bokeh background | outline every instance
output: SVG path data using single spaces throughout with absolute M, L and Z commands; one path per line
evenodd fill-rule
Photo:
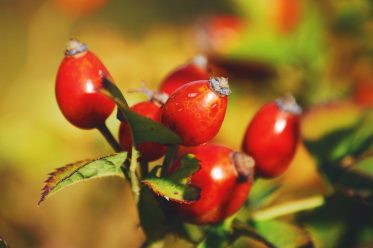
M 0 235 L 13 247 L 138 247 L 144 238 L 138 223 L 138 216 L 127 184 L 119 179 L 111 178 L 76 185 L 63 191 L 37 207 L 40 190 L 48 173 L 55 168 L 76 160 L 92 158 L 111 153 L 111 149 L 97 131 L 77 130 L 64 119 L 57 106 L 54 93 L 55 76 L 68 38 L 74 37 L 88 44 L 91 50 L 100 57 L 123 92 L 140 86 L 143 81 L 151 88 L 156 88 L 168 72 L 198 54 L 206 54 L 219 73 L 228 76 L 233 92 L 224 124 L 215 141 L 224 143 L 238 150 L 247 124 L 257 109 L 265 102 L 288 93 L 293 94 L 308 113 L 303 122 L 303 135 L 315 139 L 332 128 L 351 125 L 373 104 L 373 36 L 373 6 L 370 0 L 236 0 L 229 1 L 217 0 L 194 1 L 150 0 L 141 1 L 116 0 L 0 0 Z M 324 194 L 328 190 L 316 172 L 314 161 L 301 143 L 290 171 L 278 180 L 283 186 L 276 202 L 281 202 Z M 145 97 L 140 94 L 124 94 L 132 105 Z M 116 135 L 118 124 L 113 114 L 108 122 L 110 128 Z M 169 245 L 185 247 L 186 243 L 179 243 L 171 236 Z M 320 247 L 330 247 L 321 238 L 315 242 Z

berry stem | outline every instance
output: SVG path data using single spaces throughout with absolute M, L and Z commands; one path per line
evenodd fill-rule
M 170 165 L 178 149 L 178 146 L 176 145 L 172 145 L 168 147 L 167 152 L 164 159 L 162 166 L 161 176 L 163 176 L 167 175 L 169 168 Z
M 137 166 L 137 162 L 138 156 L 135 146 L 132 146 L 131 157 L 130 167 L 130 171 L 131 185 L 132 193 L 134 197 L 136 204 L 137 204 L 139 200 L 140 190 L 140 185 L 138 177 L 136 173 Z
M 103 123 L 103 124 L 97 127 L 98 131 L 104 136 L 106 140 L 114 150 L 116 152 L 120 152 L 121 150 L 121 148 L 119 144 L 114 137 L 108 128 L 106 124 L 107 123 Z

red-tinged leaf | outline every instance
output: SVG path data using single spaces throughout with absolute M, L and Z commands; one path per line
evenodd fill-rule
M 50 173 L 48 177 L 45 182 L 45 186 L 43 187 L 41 197 L 38 203 L 39 206 L 46 198 L 55 193 L 66 187 L 82 181 L 97 178 L 111 176 L 115 176 L 124 177 L 122 165 L 126 158 L 127 154 L 126 152 L 123 152 L 115 154 L 96 159 L 78 161 L 59 168 L 54 171 L 55 172 Z

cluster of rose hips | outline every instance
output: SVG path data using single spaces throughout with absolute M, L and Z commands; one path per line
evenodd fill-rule
M 175 211 L 183 220 L 198 224 L 211 224 L 220 222 L 240 209 L 246 200 L 255 177 L 273 178 L 279 176 L 286 170 L 294 156 L 299 136 L 299 123 L 301 110 L 292 97 L 278 99 L 265 105 L 258 111 L 249 124 L 243 139 L 241 152 L 234 151 L 226 146 L 207 143 L 218 133 L 225 116 L 230 91 L 227 79 L 222 77 L 211 77 L 207 64 L 207 60 L 202 57 L 198 57 L 171 72 L 162 82 L 159 91 L 153 92 L 147 91 L 150 95 L 150 100 L 138 103 L 132 106 L 131 110 L 156 122 L 161 123 L 177 134 L 182 140 L 177 153 L 167 173 L 172 173 L 178 169 L 181 157 L 188 153 L 194 154 L 195 158 L 199 161 L 200 170 L 191 176 L 189 183 L 200 189 L 200 199 L 189 204 L 174 202 L 170 203 Z M 106 118 L 114 111 L 115 103 L 100 91 L 103 81 L 103 76 L 113 81 L 109 72 L 97 57 L 83 44 L 76 40 L 70 40 L 66 49 L 64 58 L 58 71 L 56 83 L 56 95 L 58 104 L 63 114 L 69 122 L 82 129 L 103 128 Z M 140 160 L 147 162 L 156 160 L 164 156 L 167 150 L 167 146 L 153 142 L 148 142 L 137 145 L 136 149 L 140 152 Z M 129 124 L 123 121 L 120 126 L 119 135 L 120 149 L 126 151 L 130 150 L 132 142 Z

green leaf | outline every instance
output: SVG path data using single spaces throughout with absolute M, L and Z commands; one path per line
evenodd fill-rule
M 362 232 L 366 227 L 372 228 L 373 214 L 371 210 L 371 206 L 364 204 L 362 201 L 354 199 L 342 194 L 333 194 L 327 199 L 326 204 L 319 208 L 310 211 L 304 212 L 297 216 L 297 222 L 307 227 L 311 234 L 315 243 L 316 247 L 366 247 L 361 244 Z
M 191 175 L 195 173 L 200 169 L 199 162 L 193 154 L 186 154 L 181 158 L 180 163 L 180 168 L 175 172 L 168 176 L 171 180 L 179 182 L 186 182 L 185 179 L 188 179 Z
M 360 120 L 353 125 L 344 128 L 338 129 L 328 133 L 318 140 L 313 141 L 309 140 L 304 140 L 307 147 L 315 157 L 321 164 L 328 163 L 339 163 L 339 161 L 347 155 L 355 157 L 359 156 L 369 149 L 373 147 L 373 125 L 371 125 L 373 118 L 373 113 L 366 113 Z
M 192 185 L 187 185 L 176 182 L 168 178 L 150 178 L 142 181 L 143 183 L 153 190 L 156 194 L 161 196 L 168 200 L 183 203 L 189 203 L 198 199 L 200 192 L 199 188 Z
M 198 161 L 193 154 L 187 154 L 181 158 L 180 162 L 180 166 L 178 170 L 169 175 L 162 178 L 148 178 L 142 182 L 151 189 L 157 194 L 169 200 L 184 203 L 188 203 L 196 200 L 199 198 L 200 192 L 199 188 L 192 185 L 188 184 L 190 176 L 195 173 L 200 169 Z
M 221 248 L 228 247 L 229 243 L 229 233 L 225 230 L 219 226 L 218 227 L 214 227 L 210 228 L 207 234 L 205 239 L 200 242 L 197 246 L 197 248 L 208 248 L 212 247 L 217 248 Z
M 138 210 L 142 228 L 146 234 L 147 240 L 147 245 L 151 243 L 164 237 L 164 236 L 168 231 L 168 227 L 165 214 L 162 209 L 160 203 L 156 197 L 151 190 L 145 187 L 142 187 L 138 204 Z
M 49 176 L 45 182 L 45 185 L 42 190 L 42 194 L 38 204 L 39 205 L 48 197 L 68 186 L 73 185 L 73 184 L 91 179 L 103 177 L 114 176 L 124 177 L 122 165 L 126 158 L 127 154 L 126 152 L 119 153 L 92 160 L 85 160 L 72 163 L 62 167 L 58 168 L 53 172 L 49 174 Z
M 317 160 L 320 165 L 335 163 L 345 155 L 346 155 L 349 150 L 349 145 L 351 140 L 351 136 L 354 133 L 355 127 L 346 128 L 335 130 L 325 135 L 321 138 L 317 140 L 305 140 L 305 144 L 308 149 L 311 153 Z
M 250 195 L 248 199 L 248 205 L 253 209 L 259 208 L 264 206 L 274 200 L 274 199 L 277 195 L 278 190 L 280 189 L 280 185 L 276 182 L 270 180 L 258 179 L 257 179 L 251 190 Z
M 265 238 L 262 236 L 254 229 L 248 224 L 244 222 L 238 221 L 240 220 L 235 219 L 232 224 L 233 230 L 231 241 L 233 243 L 241 237 L 246 237 L 261 243 L 265 245 L 265 247 L 272 248 L 276 247 L 275 246 Z
M 273 220 L 266 221 L 262 221 L 256 222 L 254 224 L 257 231 L 262 236 L 277 247 L 286 248 L 304 247 L 313 243 L 309 234 L 306 230 L 299 227 L 295 225 L 284 222 Z
M 341 186 L 346 188 L 346 187 L 355 192 L 350 193 L 356 193 L 358 192 L 364 194 L 373 194 L 373 156 L 369 156 L 359 160 L 354 163 L 350 165 L 346 168 L 343 168 L 343 173 L 339 179 L 337 183 Z
M 169 170 L 169 168 L 171 164 L 175 158 L 177 154 L 178 149 L 178 145 L 170 145 L 169 147 L 168 145 L 167 151 L 164 158 L 162 165 L 161 176 L 163 177 L 168 174 Z
M 373 156 L 368 156 L 370 157 L 367 157 L 362 160 L 357 162 L 357 164 L 353 165 L 353 170 L 358 172 L 363 173 L 372 178 L 373 180 Z
M 179 136 L 169 129 L 161 124 L 157 122 L 155 122 L 128 109 L 123 108 L 119 106 L 120 110 L 125 114 L 128 122 L 131 127 L 134 136 L 135 144 L 138 144 L 151 141 L 152 142 L 156 142 L 162 144 L 178 144 L 182 142 Z
M 182 142 L 179 136 L 169 129 L 161 124 L 153 121 L 149 119 L 130 110 L 126 101 L 122 94 L 116 85 L 111 82 L 106 78 L 104 78 L 103 83 L 104 91 L 117 105 L 121 114 L 125 119 L 128 123 L 130 127 L 133 137 L 134 144 L 137 145 L 146 142 L 156 142 L 162 144 L 178 144 Z

